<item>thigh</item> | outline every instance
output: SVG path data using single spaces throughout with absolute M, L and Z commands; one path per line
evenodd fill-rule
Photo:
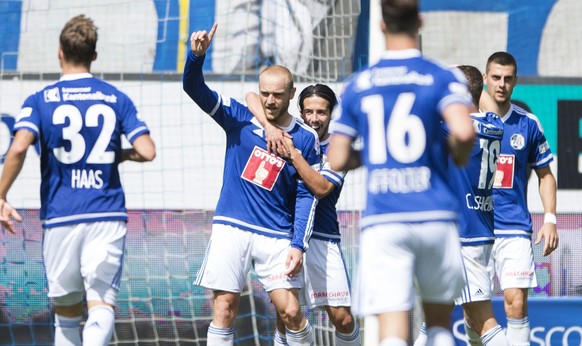
M 81 260 L 81 273 L 84 279 L 85 288 L 87 289 L 96 285 L 100 287 L 107 286 L 118 291 L 121 278 L 123 263 L 123 256 L 125 251 L 126 225 L 125 221 L 101 221 L 84 224 L 84 242 L 82 247 Z
M 424 303 L 445 304 L 452 304 L 461 293 L 465 285 L 463 262 L 461 252 L 461 248 L 456 224 L 451 222 L 426 222 L 413 227 L 417 246 L 415 247 L 416 261 L 415 271 L 419 289 L 419 293 Z
M 48 297 L 62 297 L 72 293 L 80 293 L 84 292 L 83 279 L 81 272 L 81 266 L 80 259 L 83 240 L 82 235 L 83 225 L 67 225 L 67 226 L 48 228 L 43 230 L 43 260 L 47 278 L 48 288 Z
M 351 305 L 350 283 L 339 243 L 315 239 L 310 239 L 309 249 L 305 256 L 304 269 L 305 284 L 302 290 L 310 307 L 321 306 L 330 306 L 335 307 Z
M 487 301 L 492 299 L 492 290 L 491 279 L 488 272 L 488 265 L 491 252 L 492 244 L 484 244 L 486 245 L 462 246 L 461 250 L 465 268 L 465 273 L 466 285 L 460 297 L 455 300 L 455 303 L 459 305 L 472 302 Z
M 509 288 L 530 288 L 537 287 L 537 281 L 535 273 L 535 266 L 533 258 L 533 249 L 530 239 L 517 237 L 510 238 L 496 238 L 493 249 L 494 269 L 499 281 L 500 286 L 502 290 Z
M 415 256 L 409 226 L 405 224 L 387 224 L 367 228 L 361 232 L 359 250 L 359 268 L 356 274 L 354 289 L 353 306 L 354 313 L 360 316 L 376 315 L 380 314 L 410 310 L 413 306 L 414 296 L 413 292 L 414 266 Z
M 251 258 L 250 255 L 250 245 L 252 233 L 232 226 L 219 224 L 213 224 L 212 229 L 212 233 L 201 268 L 199 270 L 194 284 L 200 286 L 213 290 L 218 290 L 239 293 L 243 290 L 250 267 Z
M 277 289 L 282 289 L 299 288 L 302 286 L 301 279 L 302 274 L 290 276 L 285 274 L 286 270 L 286 263 L 288 251 L 291 249 L 289 239 L 275 238 L 258 234 L 252 234 L 251 257 L 254 264 L 254 269 L 259 281 L 263 286 L 267 292 Z

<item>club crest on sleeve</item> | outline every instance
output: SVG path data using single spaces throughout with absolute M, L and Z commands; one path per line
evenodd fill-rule
M 44 90 L 44 101 L 47 102 L 59 102 L 61 101 L 59 89 L 57 88 L 50 88 L 52 89 L 48 89 Z

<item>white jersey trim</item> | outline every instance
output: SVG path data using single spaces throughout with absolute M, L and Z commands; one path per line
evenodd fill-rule
M 351 127 L 348 126 L 340 123 L 335 122 L 332 127 L 332 133 L 338 133 L 350 136 L 350 137 L 355 138 L 357 134 L 357 131 Z
M 255 230 L 262 233 L 272 234 L 274 235 L 283 236 L 287 238 L 289 237 L 289 232 L 283 232 L 251 224 L 244 222 L 234 218 L 222 216 L 214 216 L 213 219 L 215 221 L 220 221 L 227 222 L 230 224 L 239 225 L 251 229 Z
M 408 222 L 425 222 L 434 221 L 453 220 L 457 218 L 457 213 L 453 211 L 443 210 L 435 210 L 431 211 L 406 212 L 400 213 L 391 213 L 367 216 L 361 219 L 361 228 L 369 227 L 377 224 L 399 222 L 397 223 Z
M 34 123 L 26 121 L 21 121 L 23 122 L 18 122 L 14 127 L 15 130 L 25 129 L 29 129 L 33 131 L 36 134 L 40 133 L 38 128 Z
M 217 102 L 213 109 L 210 113 L 209 115 L 213 117 L 221 105 L 222 103 L 222 98 L 221 94 L 217 94 L 218 97 Z
M 148 129 L 147 128 L 146 126 L 141 126 L 132 131 L 127 135 L 129 141 L 131 142 L 133 138 L 137 133 Z
M 533 231 L 529 230 L 503 230 L 495 229 L 493 233 L 497 236 L 525 236 L 530 237 Z
M 66 222 L 77 221 L 90 222 L 91 219 L 107 218 L 114 217 L 120 217 L 127 218 L 127 212 L 103 212 L 101 213 L 94 213 L 78 214 L 60 217 L 57 217 L 46 220 L 42 220 L 42 225 L 49 226 L 57 224 Z
M 553 159 L 553 155 L 548 155 L 547 157 L 539 161 L 532 164 L 532 167 L 535 168 L 539 167 L 543 165 L 548 162 L 552 161 Z

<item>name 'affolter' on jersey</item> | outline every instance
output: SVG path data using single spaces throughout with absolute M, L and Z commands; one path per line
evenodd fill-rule
M 369 174 L 368 183 L 368 191 L 372 194 L 395 193 L 416 193 L 423 192 L 431 188 L 430 182 L 431 172 L 429 168 L 425 166 L 421 166 L 419 167 L 391 168 L 381 168 L 372 170 Z

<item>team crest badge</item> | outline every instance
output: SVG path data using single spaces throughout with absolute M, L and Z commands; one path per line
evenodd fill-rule
M 516 150 L 520 150 L 524 148 L 525 144 L 525 140 L 522 134 L 516 133 L 510 138 L 510 143 L 512 148 Z

